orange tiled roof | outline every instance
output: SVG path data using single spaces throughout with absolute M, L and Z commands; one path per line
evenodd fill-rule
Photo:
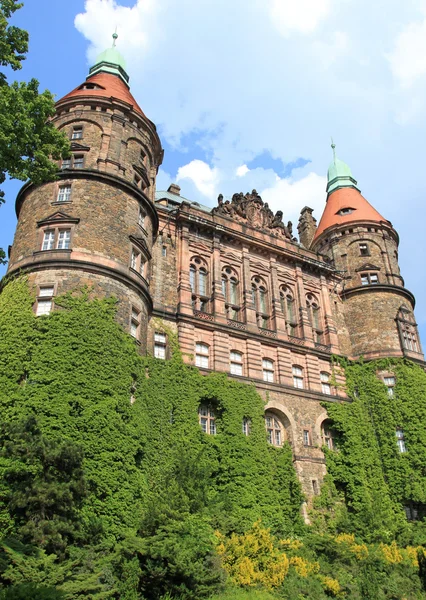
M 357 189 L 350 187 L 342 187 L 332 192 L 327 199 L 327 203 L 314 237 L 314 241 L 327 229 L 332 226 L 357 221 L 366 221 L 387 222 L 361 194 Z M 337 214 L 340 210 L 346 208 L 350 208 L 354 210 L 350 214 L 342 215 Z
M 101 72 L 87 78 L 86 83 L 93 83 L 100 87 L 97 89 L 81 89 L 84 83 L 80 85 L 72 91 L 59 100 L 59 102 L 69 98 L 81 96 L 87 96 L 111 98 L 112 97 L 123 101 L 133 106 L 133 110 L 145 116 L 142 110 L 137 103 L 126 84 L 117 76 L 109 73 Z

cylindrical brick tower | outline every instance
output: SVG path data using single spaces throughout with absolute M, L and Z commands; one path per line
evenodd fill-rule
M 38 186 L 28 183 L 19 192 L 16 203 L 18 223 L 8 269 L 9 274 L 25 269 L 37 295 L 35 309 L 38 314 L 46 314 L 53 308 L 55 296 L 88 284 L 98 296 L 114 296 L 118 298 L 118 320 L 145 346 L 147 321 L 153 306 L 149 289 L 152 244 L 158 228 L 158 218 L 154 204 L 156 175 L 163 158 L 161 143 L 154 124 L 145 116 L 130 92 L 123 59 L 115 47 L 115 35 L 114 46 L 100 55 L 85 82 L 57 102 L 54 124 L 71 139 L 72 158 L 62 161 L 59 181 Z
M 381 216 L 361 194 L 349 167 L 336 157 L 333 144 L 334 159 L 328 170 L 327 201 L 325 209 L 311 245 L 311 249 L 328 257 L 341 273 L 343 280 L 341 295 L 343 300 L 346 324 L 349 332 L 353 359 L 363 356 L 367 359 L 405 355 L 415 360 L 424 360 L 413 312 L 415 303 L 414 296 L 404 286 L 398 263 L 398 251 L 399 237 L 392 224 Z

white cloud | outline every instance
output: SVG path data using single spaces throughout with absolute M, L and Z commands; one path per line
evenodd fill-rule
M 396 39 L 393 51 L 387 55 L 393 75 L 403 88 L 408 88 L 420 77 L 426 75 L 426 18 L 425 20 L 410 23 L 400 32 Z
M 236 169 L 236 173 L 237 177 L 242 177 L 246 175 L 250 170 L 245 163 Z
M 328 15 L 331 9 L 331 0 L 272 0 L 271 11 L 271 17 L 274 24 L 281 33 L 286 36 L 294 32 L 304 34 L 312 33 L 318 26 Z
M 177 174 L 176 181 L 180 182 L 181 181 L 187 179 L 191 180 L 195 185 L 198 191 L 209 199 L 213 199 L 217 193 L 217 187 L 219 180 L 219 174 L 217 168 L 212 168 L 206 163 L 200 160 L 194 160 L 189 163 L 179 168 Z

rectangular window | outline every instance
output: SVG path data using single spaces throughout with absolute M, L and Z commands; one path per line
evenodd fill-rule
M 370 274 L 370 283 L 373 284 L 377 284 L 379 283 L 378 279 L 378 275 L 373 273 L 374 274 Z
M 166 257 L 167 255 L 167 247 L 163 245 L 162 248 L 162 257 Z
M 209 368 L 209 348 L 206 344 L 200 343 L 196 343 L 196 355 L 195 360 L 196 366 L 203 368 Z
M 54 248 L 54 244 L 55 234 L 54 230 L 46 230 L 44 233 L 42 248 L 43 251 L 47 250 L 51 250 Z
M 243 418 L 242 425 L 242 433 L 246 436 L 250 435 L 251 427 L 251 420 L 247 418 Z
M 54 294 L 54 286 L 44 286 L 40 288 L 38 296 L 38 297 L 47 298 L 45 297 L 51 298 Z
M 71 168 L 71 158 L 67 158 L 62 160 L 61 168 L 63 169 L 67 169 Z
M 384 377 L 384 382 L 387 388 L 389 398 L 394 396 L 394 387 L 396 382 L 395 377 Z
M 73 163 L 73 167 L 76 168 L 83 168 L 84 164 L 84 156 L 82 155 L 74 155 Z
M 369 279 L 368 275 L 364 274 L 362 275 L 361 276 L 361 285 L 368 285 L 369 283 Z
M 309 446 L 311 445 L 310 432 L 309 430 L 303 430 L 303 443 L 305 446 Z
M 319 491 L 318 486 L 318 484 L 316 480 L 312 480 L 312 487 L 314 495 L 318 495 Z
M 70 247 L 70 242 L 71 232 L 68 228 L 67 230 L 59 230 L 57 246 L 57 249 L 69 249 Z
M 83 135 L 83 127 L 81 126 L 74 126 L 73 129 L 71 137 L 72 140 L 81 139 L 82 139 Z
M 321 372 L 320 376 L 321 382 L 322 393 L 330 395 L 331 393 L 331 387 L 329 381 L 329 374 L 324 372 Z
M 37 316 L 47 315 L 50 314 L 52 307 L 52 299 L 41 299 L 37 301 L 36 317 Z
M 242 376 L 243 374 L 242 356 L 239 352 L 232 351 L 230 355 L 230 373 L 235 375 Z
M 138 223 L 143 229 L 145 225 L 145 220 L 146 216 L 145 212 L 141 209 L 139 211 Z
M 132 269 L 137 270 L 138 260 L 141 254 L 134 249 L 132 249 L 131 258 L 131 265 L 130 265 Z
M 60 202 L 66 202 L 70 201 L 71 191 L 71 187 L 70 185 L 66 185 L 64 186 L 60 186 L 58 192 L 57 201 Z
M 369 256 L 370 253 L 369 252 L 368 245 L 365 243 L 360 243 L 359 247 L 360 249 L 360 255 L 363 256 Z
M 303 372 L 302 368 L 295 366 L 294 365 L 292 369 L 293 377 L 293 381 L 294 387 L 301 389 L 303 389 Z
M 262 363 L 263 371 L 263 380 L 267 382 L 273 382 L 274 380 L 274 366 L 273 361 L 272 361 L 268 359 L 263 359 Z
M 139 336 L 140 316 L 140 312 L 136 308 L 132 307 L 131 315 L 131 319 L 130 332 L 133 337 L 138 338 Z
M 167 339 L 164 333 L 155 332 L 154 341 L 154 356 L 160 359 L 165 360 L 166 356 L 166 349 Z
M 404 433 L 402 429 L 397 429 L 396 431 L 396 435 L 398 448 L 400 453 L 405 453 L 406 451 Z

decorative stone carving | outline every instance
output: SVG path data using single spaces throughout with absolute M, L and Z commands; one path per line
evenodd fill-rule
M 292 236 L 292 224 L 289 220 L 287 227 L 283 222 L 283 215 L 282 211 L 277 211 L 275 215 L 269 207 L 268 203 L 264 203 L 262 199 L 255 189 L 250 193 L 244 194 L 241 192 L 233 195 L 231 202 L 228 200 L 224 201 L 221 193 L 218 198 L 218 206 L 212 209 L 212 214 L 229 217 L 238 222 L 245 223 L 251 226 L 277 236 L 286 238 L 293 241 L 298 241 Z

